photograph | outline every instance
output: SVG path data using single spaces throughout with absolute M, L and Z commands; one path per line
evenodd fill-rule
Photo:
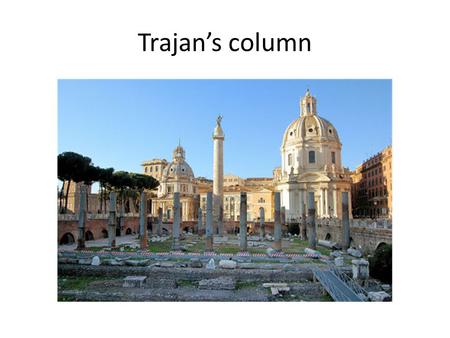
M 389 302 L 393 301 L 392 264 L 393 235 L 392 142 L 392 79 L 72 79 L 57 79 L 57 193 L 55 197 L 57 217 L 57 302 Z

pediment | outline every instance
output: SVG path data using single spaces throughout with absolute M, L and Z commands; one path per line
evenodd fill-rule
M 298 177 L 298 181 L 301 182 L 330 182 L 331 180 L 327 175 L 320 173 L 309 172 L 307 173 L 302 174 Z

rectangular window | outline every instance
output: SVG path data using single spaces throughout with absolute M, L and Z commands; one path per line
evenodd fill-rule
M 335 156 L 335 152 L 333 152 L 335 151 L 331 152 L 331 159 L 333 164 L 337 163 L 336 162 Z
M 288 154 L 288 165 L 291 166 L 292 164 L 292 154 Z
M 309 163 L 315 163 L 315 151 L 309 151 Z
M 158 166 L 155 167 L 155 172 L 158 172 Z

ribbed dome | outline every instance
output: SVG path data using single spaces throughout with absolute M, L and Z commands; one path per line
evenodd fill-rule
M 173 152 L 173 161 L 168 164 L 163 171 L 163 179 L 172 178 L 176 176 L 180 177 L 184 177 L 194 179 L 194 174 L 192 169 L 189 165 L 185 160 L 185 151 L 180 145 L 175 148 Z
M 300 144 L 307 141 L 327 142 L 328 141 L 340 143 L 339 137 L 337 131 L 331 123 L 325 119 L 317 115 L 316 108 L 316 99 L 309 94 L 309 89 L 306 94 L 302 99 L 300 103 L 301 109 L 301 115 L 289 125 L 284 134 L 281 149 L 284 149 L 286 145 Z
M 180 176 L 185 176 L 189 177 L 194 178 L 193 170 L 192 169 L 186 162 L 180 163 L 171 162 L 164 170 L 163 173 L 163 177 Z

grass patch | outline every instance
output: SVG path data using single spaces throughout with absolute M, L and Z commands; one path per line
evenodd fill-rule
M 186 252 L 193 253 L 197 253 L 204 252 L 205 250 L 205 241 L 200 241 L 195 244 L 191 246 L 184 246 L 186 250 Z
M 73 296 L 69 296 L 65 295 L 67 296 L 58 295 L 58 302 L 71 302 L 79 300 L 75 297 Z
M 177 284 L 178 287 L 191 287 L 195 286 L 195 282 L 190 280 L 177 280 L 176 284 Z
M 326 293 L 320 297 L 320 301 L 327 302 L 334 302 L 333 298 L 327 293 Z
M 83 276 L 61 276 L 63 277 L 58 277 L 58 289 L 61 290 L 84 290 L 91 282 L 96 281 L 107 280 L 109 280 L 103 277 Z
M 149 242 L 148 245 L 148 251 L 153 253 L 162 252 L 170 252 L 172 249 L 172 240 L 169 239 L 163 242 Z
M 218 253 L 229 254 L 236 254 L 240 252 L 241 251 L 239 247 L 240 246 L 232 246 L 220 245 L 216 245 L 218 246 L 214 247 L 214 251 Z
M 263 248 L 251 247 L 249 249 L 248 247 L 248 252 L 254 254 L 265 254 L 267 249 Z
M 261 285 L 261 283 L 253 281 L 254 282 L 244 281 L 237 281 L 236 285 L 236 289 L 254 288 L 255 288 Z

